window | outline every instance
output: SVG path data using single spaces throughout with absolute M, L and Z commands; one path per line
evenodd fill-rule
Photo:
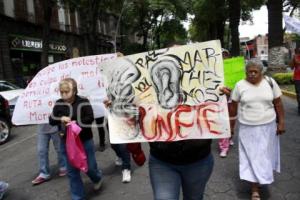
M 14 5 L 14 1 L 10 0 L 4 0 L 4 14 L 10 17 L 14 17 L 13 18 L 15 17 L 14 9 L 15 9 Z
M 79 18 L 77 10 L 75 10 L 75 20 L 76 28 L 77 28 L 81 27 L 79 25 Z
M 35 14 L 34 5 L 34 1 L 32 0 L 26 0 L 27 9 L 28 17 L 28 21 L 33 22 L 35 22 Z
M 65 20 L 65 10 L 63 6 L 59 1 L 58 4 L 58 19 L 60 27 L 59 26 L 60 30 L 66 31 L 65 30 L 65 23 L 66 25 Z

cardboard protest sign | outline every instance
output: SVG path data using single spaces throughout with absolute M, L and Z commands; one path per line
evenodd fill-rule
M 108 83 L 108 95 L 112 102 L 109 113 L 109 121 L 110 139 L 112 143 L 148 142 L 155 141 L 173 141 L 189 139 L 220 138 L 230 137 L 229 122 L 226 97 L 219 94 L 219 86 L 224 85 L 224 78 L 222 54 L 219 40 L 200 43 L 158 50 L 122 57 L 100 64 L 100 68 Z
M 60 98 L 59 89 L 58 87 L 59 81 L 65 78 L 74 78 L 78 84 L 78 94 L 88 98 L 92 104 L 95 116 L 103 116 L 105 111 L 104 106 L 102 102 L 104 98 L 106 98 L 105 84 L 98 67 L 97 67 L 101 62 L 115 58 L 116 54 L 106 54 L 104 55 L 100 55 L 81 57 L 67 60 L 50 65 L 38 72 L 37 74 L 28 85 L 18 100 L 13 115 L 12 122 L 17 125 L 36 124 L 48 123 L 48 119 L 56 100 Z
M 224 62 L 224 70 L 225 86 L 229 87 L 229 88 L 233 89 L 236 83 L 240 80 L 245 78 L 245 61 L 243 57 L 235 57 L 233 58 L 225 59 Z

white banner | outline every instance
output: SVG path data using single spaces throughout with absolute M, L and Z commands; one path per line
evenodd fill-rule
M 219 87 L 224 85 L 224 76 L 221 46 L 219 41 L 210 41 L 206 42 L 147 52 L 118 58 L 101 64 L 100 67 L 109 84 L 107 89 L 108 95 L 112 101 L 112 105 L 108 116 L 109 122 L 110 139 L 111 143 L 151 142 L 156 141 L 174 141 L 190 139 L 223 138 L 230 138 L 230 130 L 226 96 L 219 93 Z
M 116 54 L 107 54 L 103 55 L 99 55 L 82 57 L 67 60 L 50 65 L 38 72 L 38 73 L 28 85 L 18 100 L 13 114 L 12 121 L 14 125 L 39 124 L 48 123 L 48 119 L 56 100 L 60 98 L 58 83 L 65 78 L 74 78 L 78 84 L 78 94 L 89 99 L 93 107 L 95 117 L 102 117 L 105 113 L 105 108 L 102 102 L 106 95 L 104 81 L 99 68 L 97 67 L 101 62 L 116 58 Z
M 286 30 L 290 31 L 294 33 L 298 33 L 296 34 L 300 35 L 300 21 L 298 19 L 294 18 L 284 15 L 285 26 Z

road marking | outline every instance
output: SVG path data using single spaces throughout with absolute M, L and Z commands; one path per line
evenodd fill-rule
M 11 144 L 0 150 L 0 152 L 4 151 L 12 147 L 25 141 L 32 138 L 32 137 L 36 137 L 37 134 L 33 134 L 35 135 L 32 135 L 17 142 Z

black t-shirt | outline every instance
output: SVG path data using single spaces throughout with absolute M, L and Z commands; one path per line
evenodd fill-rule
M 171 142 L 154 142 L 150 143 L 150 154 L 156 158 L 162 161 L 167 162 L 171 164 L 179 165 L 190 164 L 206 157 L 210 154 L 211 150 L 211 139 L 195 139 L 191 140 L 187 140 Z

